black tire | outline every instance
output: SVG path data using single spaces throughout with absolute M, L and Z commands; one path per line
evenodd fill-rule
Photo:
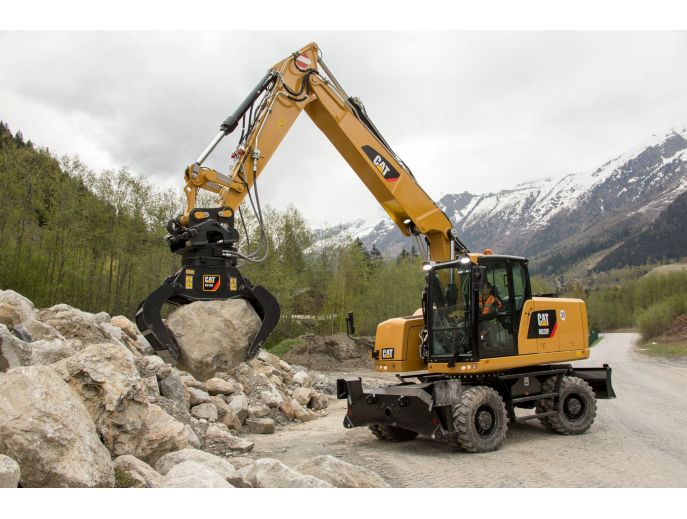
M 564 435 L 573 435 L 585 433 L 594 422 L 596 414 L 596 398 L 592 388 L 586 381 L 577 377 L 566 376 L 562 378 L 561 383 L 559 401 L 559 410 L 557 414 L 539 419 L 542 424 L 549 430 Z M 541 400 L 537 404 L 537 413 L 554 411 L 553 400 Z M 549 377 L 542 386 L 542 392 L 546 393 L 554 391 L 557 377 Z
M 453 423 L 456 434 L 456 442 L 460 448 L 466 452 L 473 453 L 490 452 L 498 449 L 501 445 L 506 436 L 508 425 L 508 417 L 503 399 L 494 389 L 484 386 L 474 386 L 465 389 L 461 395 L 460 402 L 453 407 Z
M 395 442 L 401 442 L 413 440 L 418 436 L 417 432 L 399 427 L 387 425 L 381 425 L 376 424 L 368 426 L 373 435 L 380 440 Z

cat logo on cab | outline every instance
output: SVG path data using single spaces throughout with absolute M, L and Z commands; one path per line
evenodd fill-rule
M 382 359 L 393 359 L 394 357 L 394 348 L 386 348 L 382 349 Z

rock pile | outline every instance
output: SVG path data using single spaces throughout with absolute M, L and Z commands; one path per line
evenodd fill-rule
M 370 351 L 366 346 L 352 340 L 342 333 L 338 333 L 328 336 L 320 336 L 312 334 L 306 334 L 298 338 L 300 342 L 292 347 L 289 352 L 284 355 L 284 359 L 288 362 L 296 362 L 301 363 L 310 368 L 325 371 L 338 370 L 352 368 L 369 367 L 371 362 L 370 357 Z
M 291 365 L 265 350 L 249 362 L 227 357 L 203 372 L 212 376 L 203 381 L 159 358 L 127 317 L 84 312 L 63 304 L 38 311 L 28 298 L 9 290 L 0 292 L 0 486 L 49 487 L 101 487 L 122 486 L 155 487 L 384 486 L 383 480 L 377 480 L 366 469 L 349 465 L 328 456 L 304 461 L 303 469 L 289 467 L 276 460 L 251 458 L 254 444 L 241 433 L 269 434 L 291 420 L 307 421 L 325 415 L 329 396 L 334 392 L 334 381 L 321 374 Z M 230 332 L 244 337 L 231 339 L 242 348 L 250 331 L 249 326 Z M 218 320 L 226 318 L 221 310 L 213 314 Z

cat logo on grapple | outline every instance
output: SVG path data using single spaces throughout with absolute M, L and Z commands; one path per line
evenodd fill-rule
M 211 274 L 204 274 L 203 277 L 203 291 L 208 292 L 215 292 L 220 288 L 221 279 L 219 275 Z

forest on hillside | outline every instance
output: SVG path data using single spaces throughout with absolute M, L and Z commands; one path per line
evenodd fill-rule
M 0 224 L 0 289 L 12 289 L 28 296 L 39 308 L 64 303 L 92 312 L 105 311 L 112 315 L 122 314 L 132 318 L 140 301 L 180 266 L 180 257 L 170 252 L 164 239 L 166 221 L 181 212 L 183 205 L 181 190 L 160 190 L 144 177 L 125 169 L 95 173 L 75 157 L 58 157 L 24 139 L 20 132 L 13 135 L 5 123 L 0 125 L 0 198 L 3 202 Z M 243 272 L 255 283 L 264 285 L 275 294 L 282 307 L 282 320 L 270 342 L 308 332 L 330 333 L 345 330 L 344 316 L 349 311 L 356 311 L 359 333 L 373 335 L 378 322 L 393 316 L 410 314 L 418 308 L 424 282 L 419 259 L 414 250 L 404 251 L 394 260 L 385 262 L 377 249 L 367 250 L 359 240 L 324 242 L 321 247 L 313 248 L 313 233 L 302 214 L 293 206 L 281 212 L 268 207 L 263 212 L 271 254 L 263 263 L 244 265 Z M 252 226 L 252 239 L 258 240 L 258 227 Z

